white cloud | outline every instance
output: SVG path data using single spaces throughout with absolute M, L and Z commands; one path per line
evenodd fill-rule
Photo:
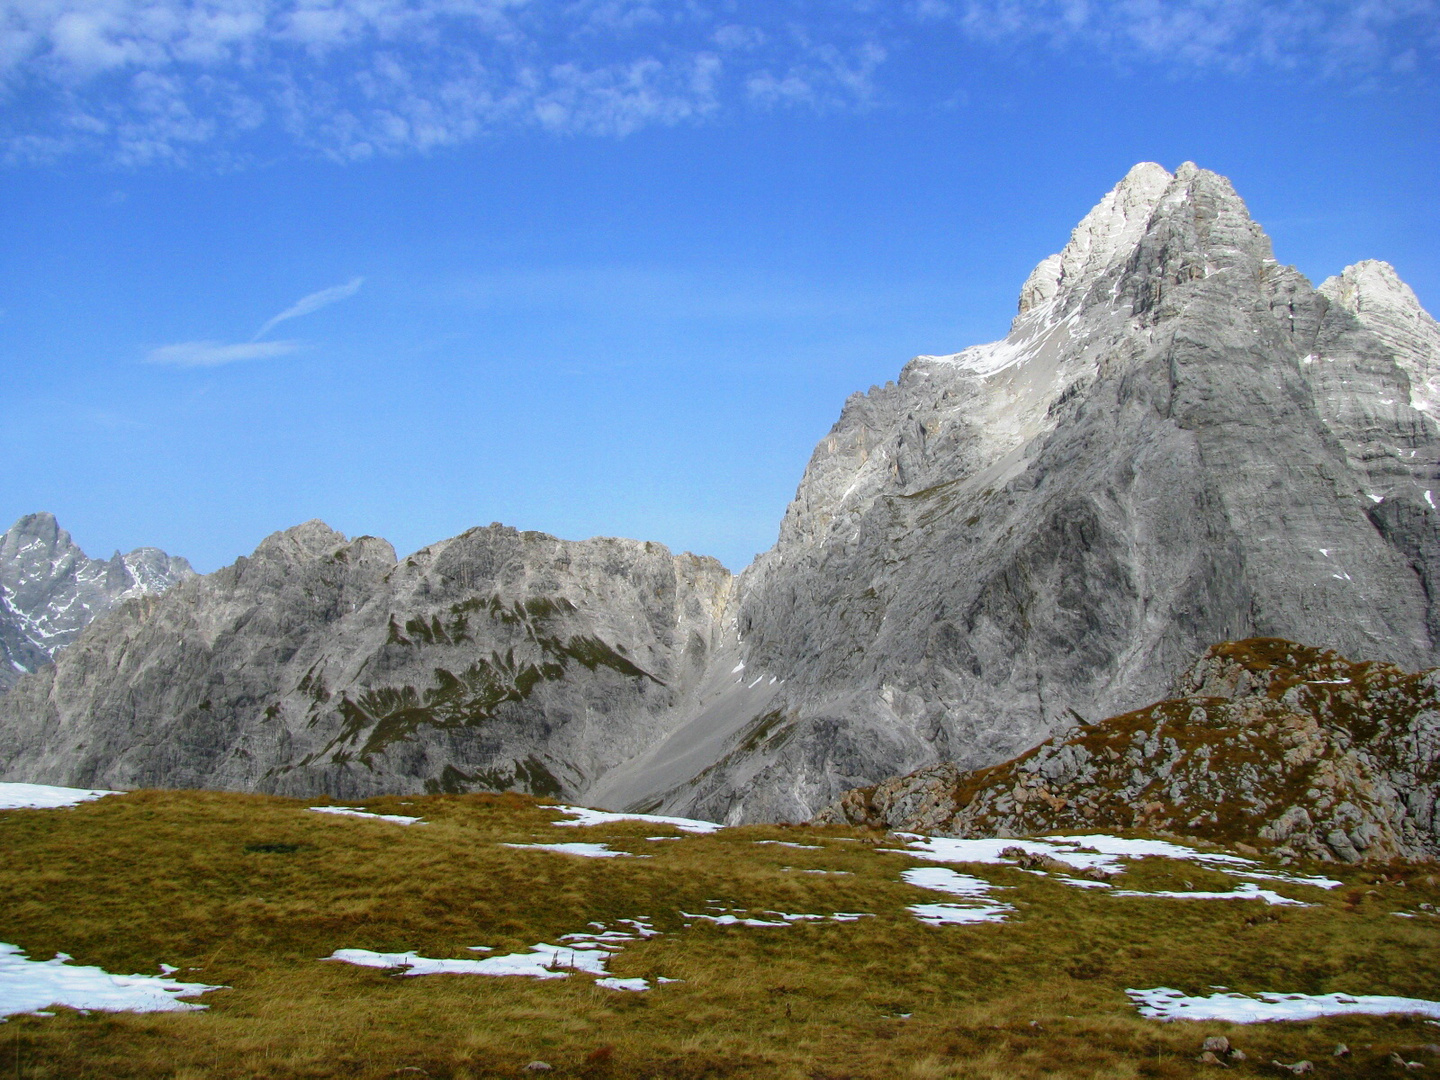
M 344 160 L 431 150 L 519 127 L 572 135 L 622 136 L 643 127 L 701 122 L 731 109 L 783 107 L 826 110 L 883 106 L 887 57 L 950 41 L 1001 49 L 1035 45 L 1104 62 L 1161 64 L 1180 72 L 1288 71 L 1307 78 L 1398 78 L 1433 70 L 1440 51 L 1440 0 L 850 0 L 198 0 L 0 0 L 0 152 L 13 160 L 86 152 L 128 165 L 212 159 L 237 163 L 296 150 Z
M 219 366 L 236 362 L 275 357 L 292 353 L 300 346 L 294 341 L 258 342 L 230 344 L 214 341 L 190 341 L 160 347 L 153 350 L 144 358 L 147 363 L 189 368 Z
M 320 290 L 304 297 L 291 306 L 270 319 L 257 332 L 252 340 L 257 341 L 281 322 L 311 313 L 319 309 L 352 296 L 360 289 L 364 279 L 360 277 L 356 277 L 347 283 Z

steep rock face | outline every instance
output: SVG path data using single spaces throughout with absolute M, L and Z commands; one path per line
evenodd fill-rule
M 1175 173 L 1141 164 L 1084 219 L 1062 252 L 1043 261 L 1024 285 L 1012 331 L 1003 341 L 909 363 L 896 382 L 853 397 L 814 453 L 775 545 L 741 579 L 738 621 L 749 671 L 777 673 L 785 683 L 719 762 L 660 799 L 672 811 L 737 818 L 803 819 L 847 789 L 947 759 L 967 770 L 1002 760 L 1040 741 L 1071 716 L 1108 716 L 1153 700 L 1210 642 L 1278 635 L 1417 668 L 1435 662 L 1440 593 L 1435 496 L 1440 434 L 1427 412 L 1437 359 L 1434 324 L 1384 264 L 1360 264 L 1320 290 L 1274 259 L 1269 241 L 1225 178 L 1187 164 Z
M 968 774 L 947 763 L 848 793 L 816 817 L 818 822 L 862 824 L 951 836 L 1019 836 L 1057 830 L 1150 829 L 1226 843 L 1249 841 L 1284 856 L 1339 860 L 1440 858 L 1440 670 L 1409 674 L 1389 664 L 1351 662 L 1335 654 L 1275 639 L 1259 639 L 1214 646 L 1177 684 L 1173 699 L 1056 736 L 1013 760 Z
M 351 541 L 316 521 L 268 537 L 250 557 L 207 577 L 185 579 L 162 596 L 127 601 L 45 668 L 0 700 L 0 777 L 87 786 L 169 786 L 357 796 L 378 792 L 517 788 L 538 794 L 575 796 L 597 775 L 652 743 L 698 694 L 705 669 L 718 647 L 732 577 L 719 563 L 635 541 L 597 539 L 578 544 L 492 525 L 431 546 L 397 563 L 390 544 L 367 536 Z
M 88 623 L 122 601 L 149 593 L 158 593 L 194 573 L 186 560 L 153 548 L 139 548 L 123 556 L 118 550 L 109 560 L 90 559 L 49 512 L 23 516 L 0 539 L 0 694 L 9 689 L 20 676 L 51 662 L 58 650 L 71 643 Z

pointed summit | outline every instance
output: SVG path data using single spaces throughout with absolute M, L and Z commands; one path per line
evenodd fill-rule
M 1319 293 L 1354 317 L 1359 323 L 1379 337 L 1394 350 L 1399 363 L 1409 379 L 1410 405 L 1440 418 L 1440 343 L 1440 325 L 1424 310 L 1415 294 L 1388 263 L 1377 260 L 1366 260 L 1345 268 L 1341 274 L 1327 279 L 1319 286 Z
M 1055 306 L 1063 310 L 1069 306 L 1067 301 L 1078 299 L 1091 284 L 1117 261 L 1128 257 L 1143 234 L 1159 201 L 1173 180 L 1172 175 L 1157 163 L 1143 162 L 1132 167 L 1126 175 L 1077 225 L 1065 247 L 1038 264 L 1022 287 L 1018 307 L 1021 316 L 1056 299 L 1062 292 L 1066 295 Z

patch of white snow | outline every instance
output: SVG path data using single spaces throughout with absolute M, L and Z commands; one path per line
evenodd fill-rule
M 628 978 L 608 977 L 595 980 L 595 985 L 609 989 L 623 991 L 640 992 L 647 991 L 651 988 L 645 978 Z
M 635 855 L 628 852 L 611 850 L 605 843 L 594 843 L 574 842 L 570 843 L 545 844 L 541 843 L 526 844 L 508 843 L 501 845 L 511 848 L 547 851 L 589 858 L 604 858 L 625 857 L 646 858 L 653 857 L 646 855 Z
M 163 976 L 113 975 L 98 967 L 71 965 L 69 955 L 61 953 L 49 961 L 32 961 L 16 946 L 0 942 L 0 1016 L 37 1012 L 49 1006 L 63 1006 L 84 1010 L 144 1012 L 201 1010 L 208 1006 L 177 999 L 197 995 L 225 987 L 176 981 L 168 976 L 176 969 L 170 967 Z
M 85 789 L 22 783 L 0 783 L 0 810 L 33 808 L 44 809 L 68 807 L 110 795 L 123 794 L 123 792 L 97 789 Z
M 933 926 L 1003 922 L 1014 909 L 1010 904 L 982 905 L 966 905 L 938 903 L 910 905 L 908 909 L 919 920 Z
M 1236 886 L 1234 890 L 1226 892 L 1204 891 L 1158 891 L 1116 890 L 1110 895 L 1132 897 L 1152 897 L 1190 899 L 1261 899 L 1274 906 L 1314 906 L 1281 895 L 1270 890 L 1262 889 L 1253 884 L 1243 883 Z
M 309 807 L 310 811 L 343 816 L 350 816 L 385 821 L 401 825 L 428 824 L 418 817 L 399 815 L 388 815 L 375 813 L 352 807 Z
M 1217 994 L 1206 997 L 1190 997 L 1177 990 L 1161 987 L 1147 990 L 1126 989 L 1142 1016 L 1163 1020 L 1218 1020 L 1239 1023 L 1313 1019 L 1324 1016 L 1355 1014 L 1377 1015 L 1398 1013 L 1440 1017 L 1440 1002 L 1421 999 L 1374 995 L 1348 995 L 1336 993 L 1325 995 L 1288 994 L 1265 992 L 1250 996 L 1234 993 Z
M 558 826 L 593 826 L 625 821 L 638 821 L 672 826 L 686 832 L 705 834 L 717 832 L 724 827 L 718 823 L 694 819 L 645 814 L 617 813 L 582 807 L 561 805 L 552 808 L 577 819 L 568 821 L 556 821 L 551 824 Z

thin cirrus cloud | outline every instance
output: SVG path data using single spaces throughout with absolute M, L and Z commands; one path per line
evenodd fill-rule
M 284 321 L 308 314 L 354 295 L 360 289 L 364 278 L 356 277 L 349 282 L 317 291 L 302 298 L 290 307 L 268 320 L 257 332 L 252 340 L 257 342 L 277 325 Z
M 645 127 L 706 122 L 737 110 L 795 108 L 824 111 L 884 108 L 895 59 L 921 47 L 1039 48 L 1103 63 L 1154 63 L 1178 73 L 1268 70 L 1353 84 L 1432 71 L 1440 51 L 1440 0 L 899 0 L 885 4 L 823 0 L 188 0 L 0 0 L 0 153 L 13 162 L 87 153 L 129 166 L 213 159 L 237 163 L 278 153 L 319 154 L 340 160 L 423 152 L 507 130 L 535 129 L 568 135 L 621 136 Z
M 215 341 L 190 341 L 160 347 L 152 350 L 145 358 L 147 363 L 187 368 L 219 366 L 241 361 L 271 358 L 294 352 L 300 346 L 297 341 L 258 342 L 231 344 Z
M 145 358 L 147 363 L 187 368 L 220 366 L 237 362 L 274 358 L 295 352 L 301 346 L 298 341 L 260 341 L 278 324 L 313 312 L 354 295 L 360 289 L 364 279 L 356 276 L 348 282 L 309 294 L 267 321 L 248 343 L 229 343 L 207 340 L 183 342 L 152 349 Z

